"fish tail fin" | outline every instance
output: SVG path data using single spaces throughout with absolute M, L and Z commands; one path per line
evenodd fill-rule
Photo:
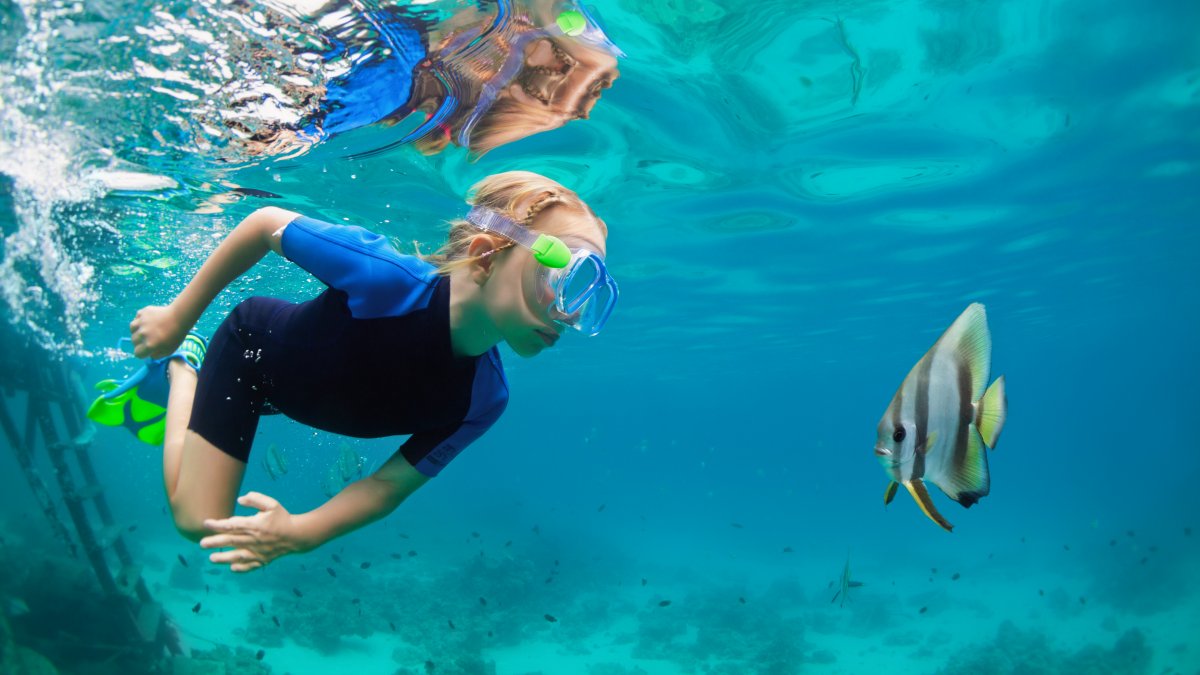
M 931 478 L 948 496 L 968 508 L 990 492 L 990 477 L 983 439 L 973 425 L 968 425 L 966 446 L 960 454 L 956 454 L 950 466 L 944 474 Z
M 987 447 L 994 449 L 1006 420 L 1007 412 L 1007 402 L 1004 376 L 1000 376 L 997 380 L 990 385 L 976 406 L 976 424 Z
M 899 484 L 895 481 L 890 481 L 885 491 L 884 500 L 885 507 L 890 504 L 896 495 Z
M 933 503 L 928 491 L 925 487 L 921 479 L 917 478 L 904 482 L 904 485 L 910 493 L 921 509 L 928 517 L 948 532 L 953 531 L 953 526 L 938 512 Z

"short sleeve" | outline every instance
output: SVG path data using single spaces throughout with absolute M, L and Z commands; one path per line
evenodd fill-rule
M 473 387 L 472 402 L 467 415 L 462 423 L 434 431 L 414 434 L 401 446 L 400 451 L 407 461 L 422 474 L 429 477 L 435 476 L 464 449 L 490 429 L 506 409 L 509 396 L 507 381 L 502 368 L 497 350 L 493 349 L 481 357 Z
M 346 292 L 351 313 L 357 318 L 377 318 L 403 315 L 426 306 L 432 297 L 436 281 L 436 268 L 418 258 L 401 254 L 382 236 L 357 226 L 337 225 L 302 216 L 290 222 L 284 230 L 281 245 L 284 255 L 332 288 Z

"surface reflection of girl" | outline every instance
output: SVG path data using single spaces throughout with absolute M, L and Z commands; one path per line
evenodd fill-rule
M 311 91 L 289 90 L 298 99 L 320 100 L 315 111 L 296 125 L 266 126 L 243 140 L 253 154 L 281 154 L 369 124 L 417 126 L 396 143 L 410 142 L 426 154 L 437 153 L 451 145 L 467 147 L 476 158 L 498 146 L 587 117 L 601 94 L 618 76 L 617 57 L 623 54 L 607 38 L 592 15 L 573 3 L 552 0 L 502 1 L 487 9 L 465 8 L 429 29 L 411 9 L 390 7 L 357 15 L 354 22 L 323 36 L 330 45 L 324 59 L 345 59 L 350 67 Z M 365 22 L 380 47 L 351 57 L 352 41 L 360 36 Z

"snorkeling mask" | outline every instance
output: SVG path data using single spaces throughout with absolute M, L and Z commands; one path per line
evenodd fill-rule
M 553 306 L 560 318 L 553 319 L 556 323 L 579 331 L 588 336 L 599 334 L 611 314 L 619 295 L 617 283 L 609 274 L 602 257 L 596 253 L 582 248 L 572 250 L 561 240 L 551 235 L 535 232 L 498 212 L 482 206 L 474 206 L 467 216 L 467 220 L 481 230 L 500 235 L 529 250 L 540 265 L 537 271 L 539 285 L 554 293 Z

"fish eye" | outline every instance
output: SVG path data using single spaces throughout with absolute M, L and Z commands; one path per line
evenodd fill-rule
M 896 442 L 902 442 L 906 436 L 906 432 L 904 427 L 898 427 L 893 434 L 893 440 Z

